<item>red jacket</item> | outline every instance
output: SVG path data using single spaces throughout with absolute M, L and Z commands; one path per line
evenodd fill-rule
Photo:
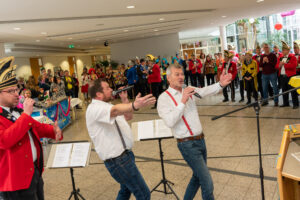
M 259 72 L 260 71 L 259 66 L 260 60 L 258 60 L 258 55 L 255 55 L 251 58 L 257 62 L 257 72 Z M 261 55 L 260 54 L 260 56 L 261 56 Z M 259 57 L 259 59 L 260 59 L 260 58 Z M 262 70 L 261 69 L 261 71 L 262 71 Z
M 200 60 L 201 59 L 196 59 L 194 60 L 190 59 L 189 62 L 189 71 L 193 74 L 197 73 L 196 72 L 196 69 L 197 68 L 197 71 L 198 73 L 202 71 L 201 70 L 203 66 Z M 196 68 L 192 68 L 194 67 L 192 66 L 194 66 L 194 62 L 196 62 Z
M 40 147 L 40 138 L 44 137 L 51 138 L 55 139 L 55 135 L 54 131 L 53 126 L 39 123 L 30 116 L 24 113 L 21 114 L 21 115 L 14 123 L 6 118 L 4 116 L 0 115 L 0 178 L 0 191 L 14 191 L 24 189 L 28 189 L 30 185 L 34 171 L 34 166 L 33 162 L 31 146 L 29 137 L 28 132 L 31 129 L 37 151 L 38 164 L 42 150 Z M 3 113 L 2 107 L 0 107 L 0 114 Z
M 280 52 L 279 51 L 276 55 L 275 51 L 274 53 L 277 57 L 277 63 L 275 68 L 278 70 L 279 68 L 279 64 L 281 57 L 282 59 L 283 54 Z
M 300 55 L 298 53 L 297 57 L 298 55 L 298 60 L 296 56 L 295 54 L 295 56 L 297 60 L 297 67 L 300 63 Z M 295 71 L 300 72 L 300 68 L 299 68 Z
M 236 63 L 235 63 L 231 61 L 230 64 L 228 71 L 228 73 L 231 73 L 232 75 L 232 80 L 234 80 L 237 74 L 237 68 Z M 224 61 L 222 68 L 222 72 L 223 72 L 225 64 L 227 65 L 226 61 L 225 63 Z
M 288 77 L 290 77 L 296 75 L 297 60 L 295 56 L 293 54 L 289 54 L 288 57 L 287 62 L 283 67 L 285 68 L 285 72 Z M 282 74 L 281 73 L 281 69 L 278 70 L 278 75 Z M 283 55 L 280 59 L 281 62 L 283 58 Z
M 160 83 L 161 81 L 161 79 L 160 68 L 158 64 L 155 64 L 152 69 L 152 73 L 149 75 L 148 80 L 149 83 Z

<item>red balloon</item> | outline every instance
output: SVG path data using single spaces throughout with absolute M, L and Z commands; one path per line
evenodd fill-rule
M 283 27 L 283 25 L 279 23 L 275 24 L 274 28 L 277 30 L 281 30 Z

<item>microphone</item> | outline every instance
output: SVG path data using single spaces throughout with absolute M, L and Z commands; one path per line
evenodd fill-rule
M 120 93 L 124 91 L 126 91 L 131 89 L 135 86 L 133 85 L 129 86 L 128 86 L 122 89 L 117 90 L 112 92 L 112 95 L 115 96 Z
M 195 95 L 193 96 L 197 96 L 196 97 L 201 99 L 202 97 L 200 94 L 196 93 L 192 95 Z M 184 89 L 188 86 L 184 84 L 183 84 L 182 87 L 182 89 Z M 192 88 L 194 88 L 193 86 Z
M 43 108 L 43 107 L 40 103 L 36 102 L 33 104 L 34 107 L 39 108 Z

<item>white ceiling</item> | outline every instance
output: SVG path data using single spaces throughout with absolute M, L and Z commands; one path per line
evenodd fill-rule
M 0 25 L 0 42 L 5 42 L 12 49 L 12 53 L 17 51 L 17 49 L 37 49 L 41 46 L 53 46 L 56 50 L 67 51 L 68 44 L 74 44 L 79 54 L 83 52 L 87 53 L 106 52 L 108 48 L 104 48 L 103 43 L 107 40 L 111 43 L 129 40 L 181 32 L 181 37 L 191 36 L 187 31 L 197 29 L 198 35 L 207 35 L 221 25 L 226 25 L 242 18 L 258 17 L 266 15 L 300 8 L 300 0 L 266 0 L 260 3 L 255 0 L 186 0 L 187 1 L 178 0 L 84 0 L 1 0 Z M 134 9 L 125 8 L 130 5 L 135 5 Z M 50 47 L 40 47 L 46 51 Z M 14 28 L 21 28 L 21 30 L 14 30 Z M 19 44 L 19 47 L 14 46 L 13 44 Z M 33 47 L 27 45 L 38 45 Z M 165 20 L 158 20 L 163 17 Z M 41 33 L 46 31 L 46 35 Z

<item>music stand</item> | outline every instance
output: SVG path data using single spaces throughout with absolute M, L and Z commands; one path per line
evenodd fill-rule
M 168 180 L 167 180 L 165 176 L 164 161 L 163 157 L 164 155 L 162 150 L 162 146 L 161 143 L 162 139 L 169 139 L 174 137 L 172 136 L 170 137 L 163 137 L 157 138 L 145 139 L 141 139 L 141 141 L 154 140 L 158 140 L 160 153 L 161 168 L 162 172 L 162 180 L 151 190 L 151 194 L 154 191 L 163 193 L 167 195 L 168 194 L 172 194 L 177 198 L 175 199 L 179 200 L 179 198 L 171 186 L 175 184 Z M 160 190 L 157 189 L 162 183 L 164 187 L 164 191 Z M 167 186 L 170 190 L 170 192 L 167 191 Z
M 90 142 L 86 141 L 76 141 L 74 142 L 62 142 L 54 144 L 52 146 L 48 160 L 47 164 L 47 168 L 55 168 L 53 169 L 62 168 L 70 168 L 70 173 L 72 184 L 72 191 L 68 199 L 69 200 L 74 196 L 74 199 L 77 200 L 80 198 L 84 200 L 86 199 L 80 194 L 80 190 L 78 187 L 76 190 L 74 175 L 74 169 L 72 168 L 81 168 L 86 166 L 89 162 L 89 157 L 91 149 L 91 145 Z M 67 147 L 64 146 L 63 148 L 60 147 L 63 147 L 58 145 L 66 145 Z M 59 148 L 61 148 L 61 149 L 57 150 Z M 60 151 L 62 148 L 61 153 Z

